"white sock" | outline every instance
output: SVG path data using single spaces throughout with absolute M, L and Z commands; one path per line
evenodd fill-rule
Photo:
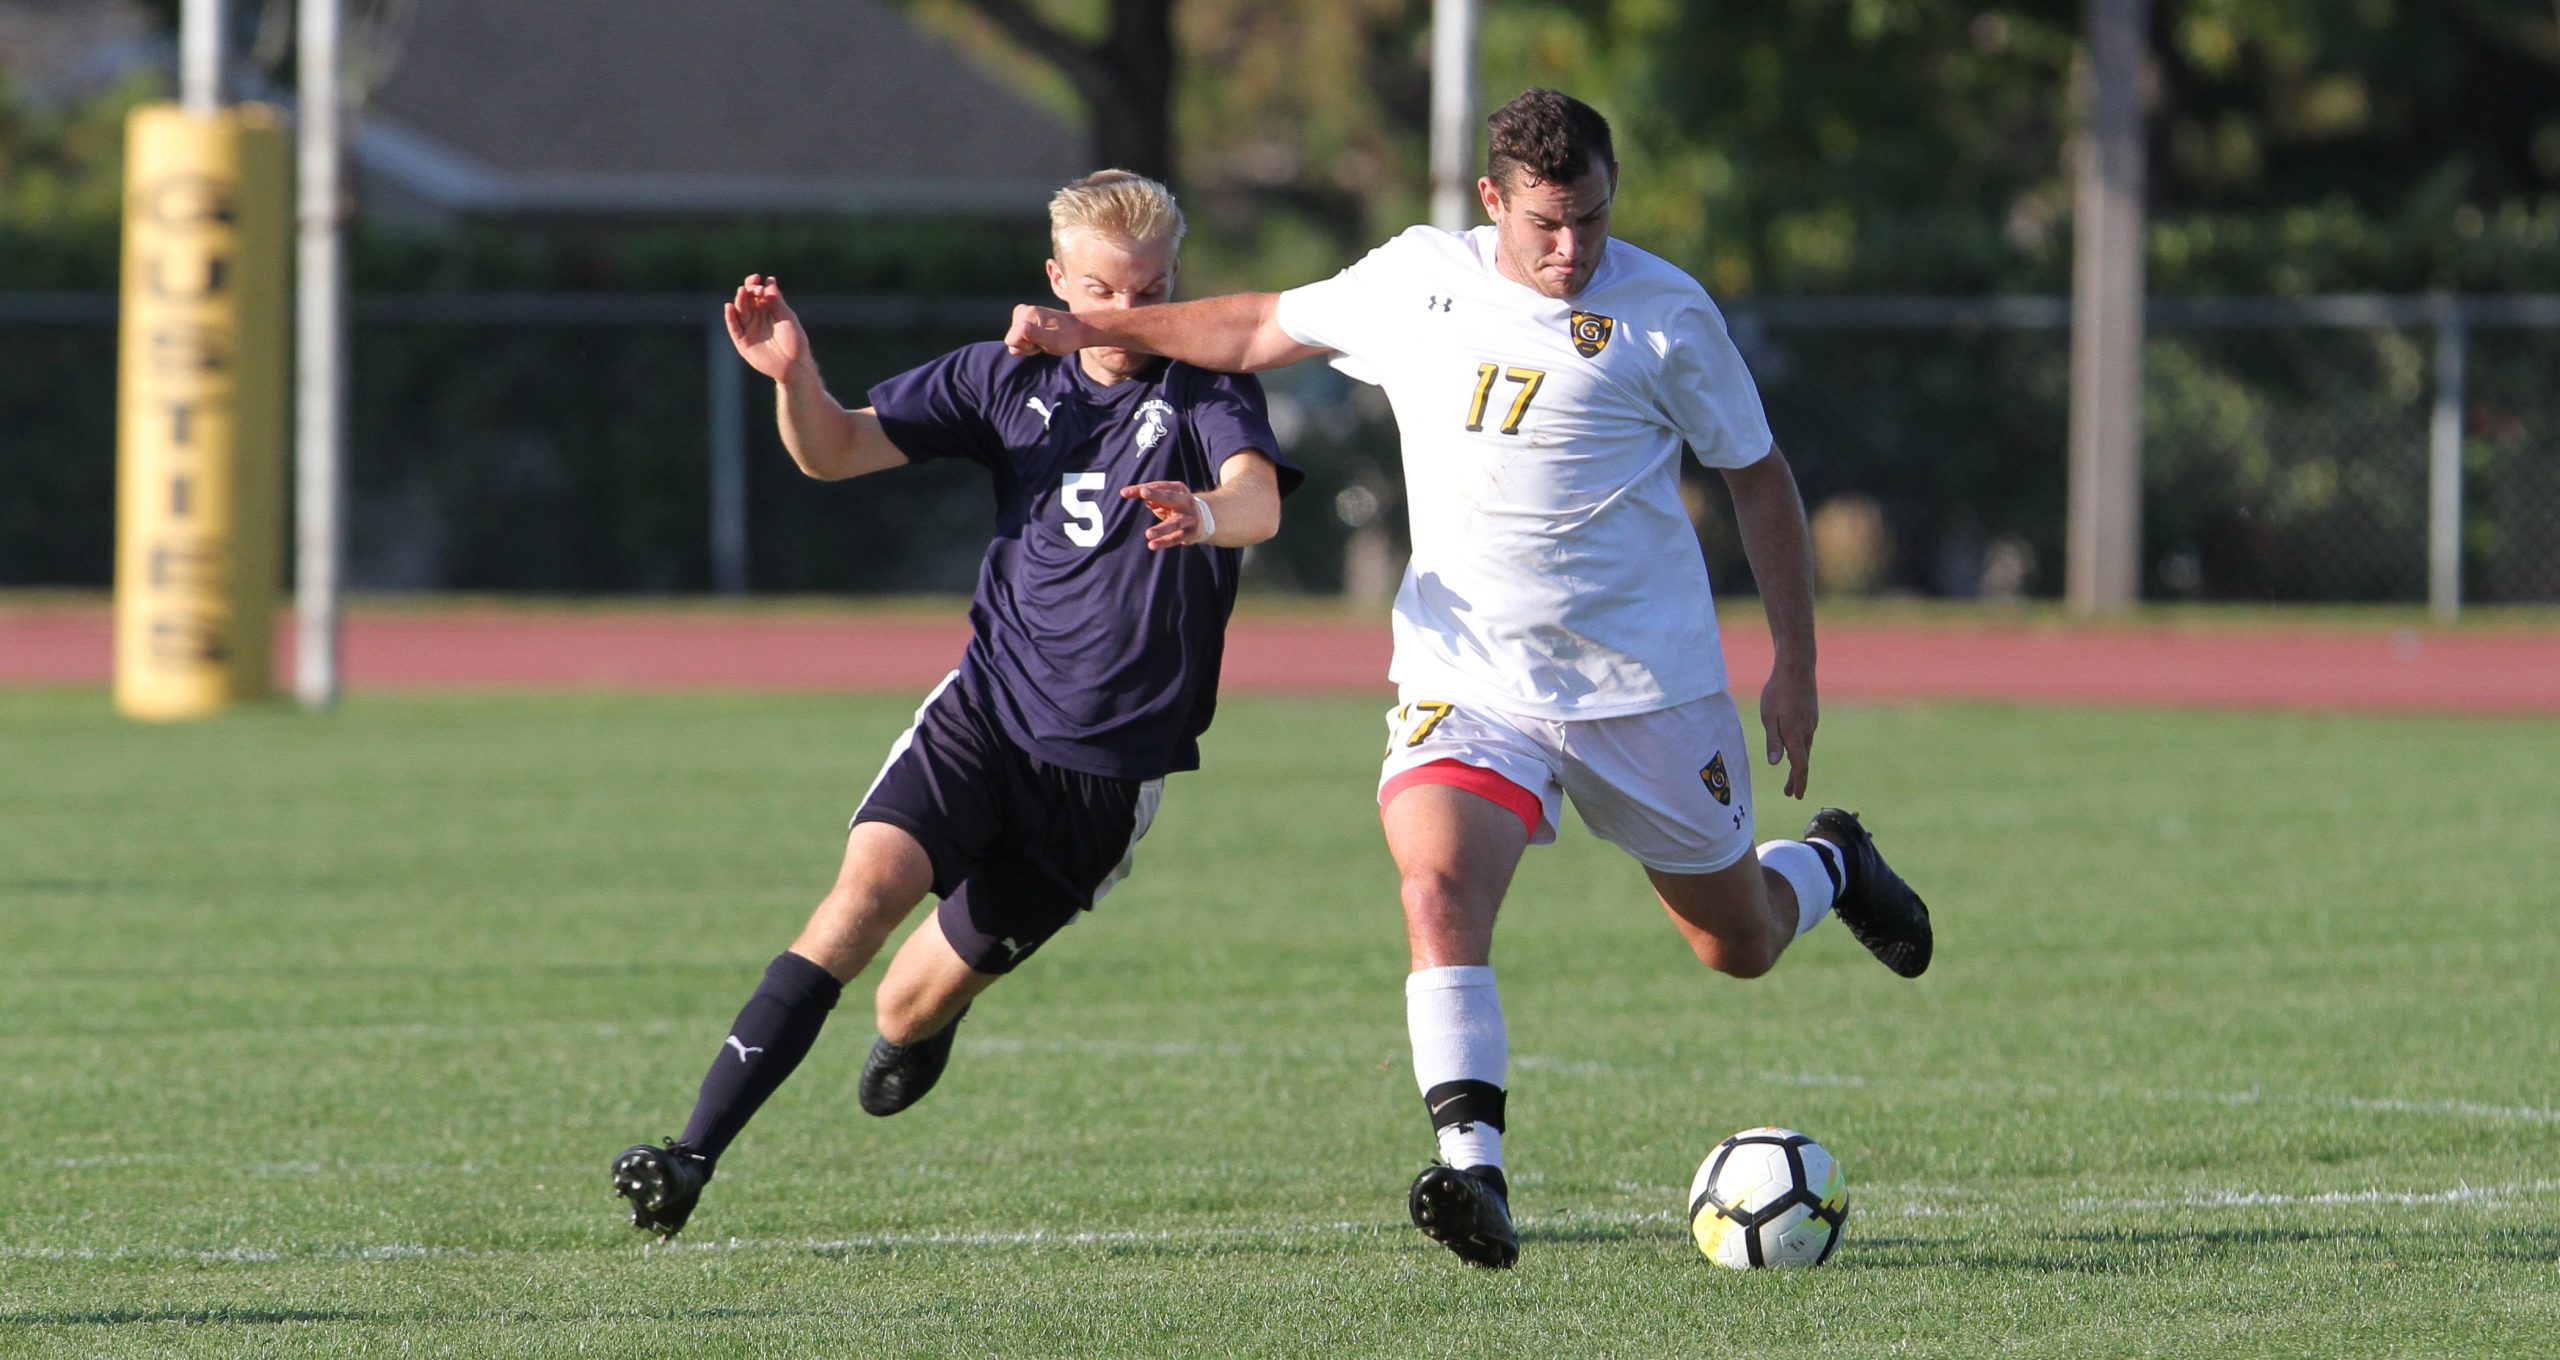
M 1762 866 L 1780 875 L 1792 888 L 1796 896 L 1798 917 L 1796 937 L 1800 938 L 1828 914 L 1835 896 L 1833 881 L 1820 852 L 1806 841 L 1774 840 L 1757 846 L 1757 856 Z
M 1428 1103 L 1435 1088 L 1454 1082 L 1482 1083 L 1500 1091 L 1507 1074 L 1507 1036 L 1491 966 L 1458 966 L 1425 969 L 1409 974 L 1406 985 L 1409 1034 L 1417 1083 Z M 1502 1167 L 1501 1129 L 1478 1119 L 1437 1128 L 1441 1159 L 1455 1168 Z

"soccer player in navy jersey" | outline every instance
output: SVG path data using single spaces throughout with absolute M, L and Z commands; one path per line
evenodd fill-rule
M 940 1076 L 969 1003 L 1115 885 L 1154 815 L 1165 775 L 1198 767 L 1197 737 L 1209 726 L 1243 547 L 1272 537 L 1300 473 L 1279 454 L 1257 381 L 1113 348 L 1065 357 L 1011 355 L 997 342 L 967 346 L 871 388 L 870 405 L 850 411 L 826 393 L 804 331 L 774 279 L 748 275 L 725 314 L 741 357 L 776 383 L 779 426 L 790 455 L 808 476 L 836 481 L 932 458 L 968 458 L 991 471 L 998 517 L 971 606 L 972 636 L 955 671 L 924 701 L 854 814 L 839 876 L 788 950 L 774 959 L 713 1057 L 689 1121 L 677 1139 L 625 1149 L 611 1169 L 636 1228 L 668 1241 L 683 1227 L 724 1150 L 809 1050 L 842 990 L 929 892 L 941 903 L 902 943 L 875 992 L 879 1034 L 859 1080 L 859 1102 L 871 1115 L 893 1115 L 923 1096 Z M 1051 201 L 1050 287 L 1072 312 L 1093 313 L 1163 303 L 1173 292 L 1183 217 L 1163 185 L 1125 171 L 1102 171 L 1062 188 Z

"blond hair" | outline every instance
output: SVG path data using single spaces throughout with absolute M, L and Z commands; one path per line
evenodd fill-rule
M 1183 215 L 1170 191 L 1158 181 L 1125 170 L 1105 169 L 1069 183 L 1054 194 L 1049 204 L 1053 255 L 1063 255 L 1063 243 L 1073 232 L 1084 231 L 1116 235 L 1138 243 L 1166 239 L 1177 251 L 1186 227 Z

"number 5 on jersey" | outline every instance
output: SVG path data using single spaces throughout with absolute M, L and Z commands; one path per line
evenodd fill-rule
M 1063 527 L 1067 537 L 1076 547 L 1091 548 L 1097 546 L 1103 538 L 1102 507 L 1093 497 L 1105 488 L 1105 474 L 1099 470 L 1064 474 L 1060 498 L 1071 521 Z

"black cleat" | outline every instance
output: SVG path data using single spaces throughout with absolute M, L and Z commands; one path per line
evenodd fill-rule
M 1504 1270 L 1513 1266 L 1518 1258 L 1518 1236 L 1507 1208 L 1507 1180 L 1500 1168 L 1483 1166 L 1462 1170 L 1434 1163 L 1419 1174 L 1409 1190 L 1409 1209 L 1413 1223 L 1427 1236 L 1444 1245 L 1470 1266 Z
M 618 1155 L 611 1166 L 615 1191 L 631 1204 L 632 1226 L 637 1230 L 654 1234 L 661 1245 L 671 1240 L 685 1225 L 712 1173 L 711 1163 L 688 1147 L 671 1139 L 663 1147 L 644 1144 L 630 1147 Z
M 941 1031 L 913 1043 L 901 1044 L 877 1037 L 859 1077 L 858 1098 L 861 1108 L 871 1115 L 884 1117 L 898 1113 L 922 1099 L 937 1083 L 947 1064 L 958 1025 L 968 1012 L 966 1005 Z
M 1932 959 L 1933 937 L 1928 908 L 1914 890 L 1886 864 L 1855 813 L 1827 807 L 1818 811 L 1806 829 L 1805 840 L 1825 840 L 1842 854 L 1844 881 L 1832 909 L 1855 939 L 1896 974 L 1908 978 L 1923 974 Z

